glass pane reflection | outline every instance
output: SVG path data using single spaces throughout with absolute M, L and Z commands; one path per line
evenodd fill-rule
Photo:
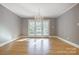
M 48 54 L 49 48 L 50 48 L 49 45 L 49 39 L 47 38 L 28 38 L 28 53 L 31 54 L 39 55 L 42 54 Z

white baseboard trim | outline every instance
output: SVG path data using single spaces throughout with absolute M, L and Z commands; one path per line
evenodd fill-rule
M 3 46 L 16 40 L 17 39 L 19 38 L 15 38 L 12 40 L 10 40 L 1 44 L 0 43 L 0 47 L 4 47 Z
M 79 45 L 69 41 L 62 38 L 58 36 L 53 36 L 55 37 L 71 45 L 77 48 L 79 48 Z
M 23 35 L 25 36 L 20 36 L 22 39 L 22 37 L 25 38 L 41 38 L 46 37 L 50 38 L 54 36 L 27 36 Z

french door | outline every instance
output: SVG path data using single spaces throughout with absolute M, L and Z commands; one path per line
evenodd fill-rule
M 28 21 L 28 36 L 39 36 L 37 37 L 44 36 L 49 36 L 49 20 L 35 20 L 31 19 L 29 20 Z

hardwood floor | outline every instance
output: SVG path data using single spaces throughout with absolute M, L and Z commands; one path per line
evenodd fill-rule
M 62 55 L 62 54 L 67 55 L 75 55 L 79 54 L 78 50 L 79 52 L 79 49 L 64 42 L 56 38 L 54 38 L 53 42 L 53 46 L 54 50 L 53 48 L 53 54 L 57 54 Z
M 0 55 L 79 55 L 79 49 L 64 42 L 56 38 L 23 38 L 21 39 L 17 39 L 16 41 L 12 42 L 11 43 L 6 45 L 2 47 L 0 47 Z

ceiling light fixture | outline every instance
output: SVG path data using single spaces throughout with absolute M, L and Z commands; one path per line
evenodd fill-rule
M 35 15 L 35 20 L 42 20 L 43 19 L 43 15 L 42 17 L 41 15 L 40 11 L 41 12 L 39 7 L 36 17 Z

